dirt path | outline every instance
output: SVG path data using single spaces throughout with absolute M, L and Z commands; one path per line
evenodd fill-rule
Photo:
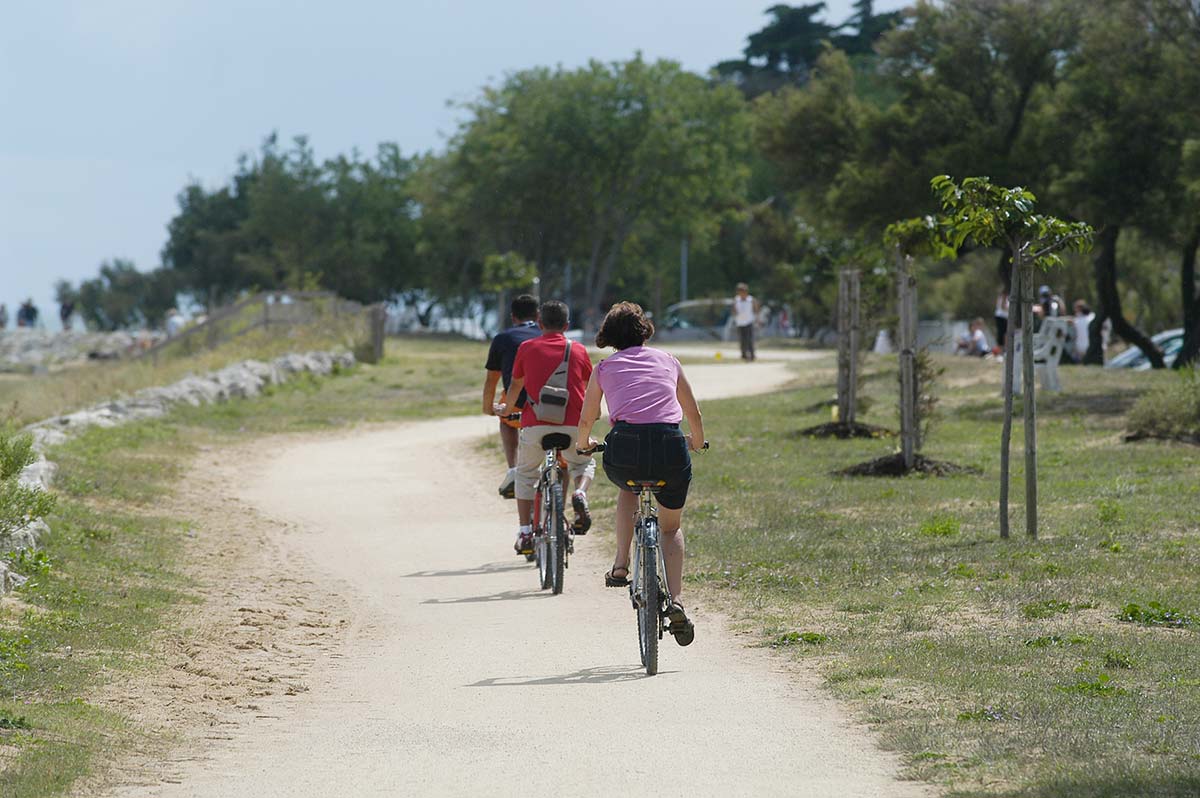
M 268 694 L 217 740 L 204 740 L 196 756 L 154 768 L 154 780 L 119 790 L 119 796 L 166 796 L 553 795 L 693 795 L 884 796 L 927 795 L 923 787 L 894 780 L 896 765 L 811 682 L 768 653 L 741 647 L 715 618 L 698 614 L 696 643 L 684 650 L 665 639 L 659 676 L 646 678 L 639 667 L 633 614 L 621 592 L 604 589 L 600 578 L 611 554 L 596 536 L 580 538 L 562 597 L 536 590 L 534 569 L 510 553 L 514 508 L 494 495 L 497 467 L 479 456 L 475 444 L 493 425 L 481 417 L 413 424 L 290 442 L 281 449 L 223 465 L 215 478 L 260 515 L 277 520 L 275 542 L 292 556 L 274 558 L 283 578 L 311 584 L 310 602 L 331 593 L 346 616 L 338 646 L 316 648 L 301 691 Z M 783 363 L 688 367 L 699 395 L 709 398 L 776 388 L 790 376 Z

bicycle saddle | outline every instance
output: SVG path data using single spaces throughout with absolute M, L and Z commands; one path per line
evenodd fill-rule
M 630 487 L 636 489 L 649 489 L 654 491 L 666 486 L 666 481 L 662 480 L 629 480 L 625 483 Z
M 541 444 L 543 450 L 563 450 L 569 448 L 571 444 L 571 438 L 568 434 L 562 433 L 551 433 L 542 437 Z

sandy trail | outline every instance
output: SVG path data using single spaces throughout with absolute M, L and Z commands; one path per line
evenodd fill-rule
M 561 597 L 537 590 L 535 569 L 510 553 L 515 507 L 494 494 L 499 469 L 476 452 L 477 441 L 494 429 L 489 419 L 468 417 L 303 440 L 225 468 L 239 498 L 280 524 L 281 545 L 304 556 L 317 591 L 335 593 L 351 606 L 348 630 L 336 657 L 325 656 L 311 668 L 303 695 L 265 699 L 260 714 L 182 764 L 162 782 L 124 789 L 119 795 L 205 796 L 530 795 L 690 795 L 887 796 L 927 795 L 924 787 L 895 780 L 897 766 L 808 679 L 799 678 L 769 653 L 741 648 L 714 618 L 697 615 L 697 641 L 686 650 L 664 639 L 658 677 L 645 678 L 638 661 L 634 616 L 623 591 L 604 589 L 601 576 L 612 554 L 596 536 L 580 537 Z M 689 366 L 698 395 L 708 398 L 771 390 L 790 378 L 782 361 L 752 365 Z M 613 490 L 600 480 L 595 490 Z

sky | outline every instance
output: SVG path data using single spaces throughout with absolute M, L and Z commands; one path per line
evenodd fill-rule
M 369 156 L 381 141 L 397 142 L 405 154 L 442 150 L 458 118 L 448 101 L 467 101 L 511 71 L 538 65 L 579 66 L 589 59 L 626 60 L 640 50 L 647 59 L 668 58 L 702 74 L 720 60 L 739 57 L 747 36 L 765 25 L 768 0 L 311 0 L 44 0 L 8 5 L 0 33 L 0 300 L 12 314 L 24 298 L 33 296 L 49 326 L 58 328 L 52 285 L 61 278 L 75 283 L 95 275 L 102 260 L 129 258 L 143 271 L 156 268 L 179 191 L 193 179 L 212 189 L 228 182 L 239 154 L 257 149 L 267 134 L 307 135 L 320 159 L 356 149 Z M 849 16 L 851 0 L 829 0 L 826 21 L 839 22 Z M 907 2 L 878 0 L 876 13 L 902 8 Z

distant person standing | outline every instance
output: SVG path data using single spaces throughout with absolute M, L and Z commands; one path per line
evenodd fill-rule
M 168 310 L 165 319 L 165 327 L 167 338 L 175 338 L 180 332 L 184 325 L 184 319 L 181 313 L 175 307 Z
M 1082 363 L 1089 347 L 1090 339 L 1090 325 L 1095 316 L 1085 300 L 1078 299 L 1073 304 L 1074 315 L 1072 319 L 1074 330 L 1074 348 L 1075 362 Z
M 485 367 L 486 372 L 482 408 L 484 415 L 495 415 L 497 387 L 500 383 L 506 393 L 512 381 L 512 372 L 518 348 L 526 341 L 541 336 L 541 331 L 537 324 L 538 302 L 532 295 L 524 294 L 513 299 L 510 308 L 512 326 L 495 335 L 491 343 Z M 500 440 L 508 466 L 508 470 L 499 488 L 500 495 L 506 498 L 513 498 L 515 494 L 516 460 L 519 437 L 520 421 L 501 417 L 499 423 Z M 525 408 L 526 394 L 521 392 L 511 412 L 516 413 Z
M 6 330 L 9 316 L 7 308 L 5 304 L 0 303 L 0 330 Z
M 742 359 L 749 361 L 755 360 L 755 327 L 760 307 L 759 302 L 749 293 L 747 283 L 738 283 L 733 301 L 733 315 L 738 334 Z
M 994 313 L 994 319 L 996 331 L 996 343 L 998 348 L 1002 350 L 1005 346 L 1007 329 L 1009 320 L 1009 292 L 1002 287 L 997 296 Z
M 19 307 L 16 319 L 18 327 L 24 327 L 31 328 L 35 327 L 38 318 L 39 312 L 37 308 L 34 304 L 32 298 L 29 298 Z
M 68 300 L 60 303 L 60 322 L 63 330 L 69 330 L 71 326 L 71 320 L 75 310 L 75 302 Z

